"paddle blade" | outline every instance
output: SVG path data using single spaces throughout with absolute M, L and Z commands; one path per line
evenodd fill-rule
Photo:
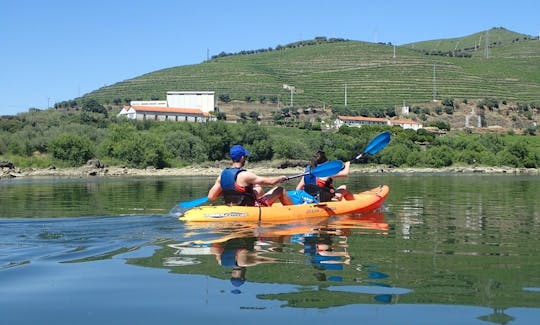
M 188 210 L 192 208 L 196 207 L 205 203 L 208 201 L 208 197 L 205 196 L 191 201 L 184 202 L 180 202 L 176 205 L 169 211 L 169 215 L 171 215 L 177 217 L 181 216 Z
M 364 151 L 364 152 L 355 157 L 354 160 L 357 160 L 361 158 L 365 155 L 368 154 L 372 155 L 375 154 L 384 148 L 389 143 L 390 139 L 390 133 L 388 132 L 383 132 L 378 135 L 373 139 L 369 142 Z
M 178 205 L 183 208 L 185 209 L 189 209 L 203 204 L 207 202 L 208 201 L 208 197 L 206 196 L 190 201 L 184 202 L 180 202 Z
M 338 173 L 343 169 L 344 165 L 343 161 L 337 160 L 332 160 L 334 161 L 329 161 L 319 165 L 311 170 L 311 174 L 312 174 L 317 177 L 327 177 L 332 176 Z
M 342 170 L 344 166 L 343 162 L 338 160 L 329 161 L 319 165 L 308 172 L 291 176 L 285 177 L 285 181 L 296 178 L 302 177 L 311 174 L 317 177 L 327 177 L 332 176 L 338 173 Z
M 377 136 L 367 145 L 365 151 L 364 149 L 364 154 L 370 154 L 372 155 L 378 152 L 384 148 L 389 143 L 390 139 L 390 133 L 388 132 L 383 132 Z

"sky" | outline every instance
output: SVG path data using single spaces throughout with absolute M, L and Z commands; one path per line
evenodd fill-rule
M 269 1 L 245 0 L 207 1 L 173 0 L 97 0 L 85 1 L 63 0 L 1 0 L 0 5 L 0 115 L 14 115 L 32 108 L 45 109 L 57 102 L 73 99 L 103 87 L 161 69 L 201 63 L 212 55 L 267 48 L 322 36 L 370 42 L 381 42 L 399 45 L 420 41 L 466 36 L 495 27 L 502 27 L 520 33 L 536 36 L 540 34 L 540 4 L 539 0 L 487 1 L 454 0 L 450 1 L 402 0 L 370 1 L 360 0 L 336 0 L 332 1 L 306 0 L 279 0 Z

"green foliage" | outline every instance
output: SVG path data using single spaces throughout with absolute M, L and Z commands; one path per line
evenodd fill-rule
M 451 166 L 453 162 L 453 158 L 454 154 L 452 148 L 442 145 L 444 146 L 437 146 L 428 148 L 425 155 L 424 162 L 426 166 L 438 168 L 443 167 Z
M 249 160 L 254 162 L 261 161 L 270 160 L 274 157 L 273 145 L 273 141 L 269 139 L 262 139 L 255 142 L 247 146 L 247 147 L 250 152 Z
M 106 118 L 108 116 L 107 111 L 104 107 L 104 106 L 99 103 L 96 99 L 89 99 L 84 102 L 82 107 L 83 111 L 87 112 L 98 113 L 105 115 Z
M 367 126 L 359 128 L 343 126 L 337 131 L 321 131 L 308 128 L 270 127 L 249 122 L 234 124 L 222 122 L 192 123 L 117 120 L 113 118 L 106 118 L 100 113 L 83 111 L 64 113 L 53 110 L 36 111 L 0 119 L 0 155 L 11 158 L 25 166 L 41 166 L 55 159 L 55 164 L 77 166 L 94 157 L 110 163 L 142 168 L 153 166 L 158 168 L 214 161 L 229 160 L 228 152 L 231 144 L 242 144 L 251 151 L 250 161 L 262 161 L 276 159 L 291 159 L 308 161 L 315 151 L 324 150 L 329 158 L 346 161 L 361 153 L 370 140 L 382 131 L 391 131 L 392 139 L 389 146 L 376 155 L 366 157 L 365 163 L 385 164 L 391 166 L 425 166 L 436 167 L 451 166 L 455 164 L 464 165 L 506 166 L 532 168 L 540 166 L 540 137 L 533 136 L 457 133 L 453 135 L 438 136 L 423 129 L 416 131 L 399 127 L 377 126 Z M 82 122 L 88 114 L 100 118 L 88 123 Z
M 284 81 L 300 90 L 294 94 L 294 107 L 307 107 L 311 105 L 331 107 L 334 112 L 343 115 L 378 115 L 382 112 L 391 117 L 395 106 L 399 102 L 418 103 L 427 102 L 433 99 L 433 86 L 431 78 L 435 64 L 437 80 L 437 95 L 444 101 L 443 105 L 456 108 L 455 98 L 495 98 L 513 101 L 537 101 L 540 88 L 540 70 L 529 68 L 539 65 L 540 41 L 529 39 L 514 43 L 509 41 L 521 35 L 508 31 L 490 31 L 490 38 L 502 38 L 504 46 L 491 47 L 489 61 L 482 57 L 483 49 L 467 50 L 486 35 L 479 35 L 449 40 L 439 40 L 427 44 L 417 43 L 418 48 L 407 45 L 396 47 L 396 57 L 392 46 L 355 41 L 329 42 L 316 42 L 307 46 L 294 46 L 285 50 L 261 51 L 244 51 L 235 55 L 225 55 L 199 64 L 182 66 L 156 71 L 99 89 L 84 96 L 80 101 L 92 98 L 102 103 L 118 103 L 117 99 L 142 98 L 146 100 L 173 89 L 214 89 L 219 100 L 218 105 L 232 101 L 259 100 L 265 96 L 273 103 L 289 101 L 290 91 L 282 87 Z M 452 53 L 452 57 L 441 56 L 431 57 L 417 51 L 425 46 L 430 51 L 435 48 L 445 53 Z M 345 82 L 348 88 L 347 107 L 344 106 L 343 95 Z M 457 52 L 471 53 L 471 58 L 460 58 Z M 358 73 L 358 69 L 363 69 L 364 73 Z
M 207 150 L 205 144 L 202 139 L 186 131 L 179 130 L 166 134 L 164 138 L 164 143 L 167 150 L 171 153 L 173 157 L 185 162 L 194 163 L 200 163 L 208 160 Z
M 393 145 L 390 150 L 385 150 L 381 155 L 380 159 L 383 164 L 396 167 L 406 165 L 408 160 L 408 158 L 411 153 L 410 149 L 407 145 L 400 143 L 402 144 Z M 414 164 L 416 165 L 416 161 Z
M 273 147 L 272 146 L 274 152 L 275 158 L 280 159 L 305 159 L 311 157 L 312 152 L 308 151 L 304 144 L 301 140 L 293 139 L 289 139 L 286 141 L 278 141 L 274 142 Z
M 53 157 L 66 162 L 72 166 L 79 166 L 83 164 L 93 157 L 94 155 L 93 143 L 87 138 L 76 134 L 69 134 L 65 133 L 60 135 L 51 141 L 50 150 Z
M 122 124 L 114 125 L 102 144 L 100 150 L 103 155 L 125 162 L 128 166 L 142 168 L 152 166 L 159 168 L 167 167 L 166 158 L 166 151 L 162 141 L 157 135 L 139 131 L 132 125 L 127 122 Z
M 450 131 L 451 127 L 450 124 L 442 121 L 436 121 L 431 123 L 428 125 L 436 127 L 441 130 L 445 130 Z
M 230 95 L 228 94 L 222 94 L 217 97 L 221 100 L 219 101 L 221 101 L 225 103 L 229 103 L 231 100 Z

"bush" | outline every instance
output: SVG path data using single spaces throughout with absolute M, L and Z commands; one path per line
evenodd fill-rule
M 311 157 L 312 153 L 306 149 L 305 143 L 299 141 L 294 139 L 290 139 L 287 141 L 278 141 L 273 144 L 273 150 L 275 154 L 275 158 L 282 159 L 306 159 L 306 157 Z
M 74 134 L 61 134 L 51 142 L 49 150 L 54 158 L 67 162 L 73 166 L 79 166 L 83 164 L 94 156 L 93 143 L 85 137 Z
M 441 146 L 437 146 L 429 148 L 426 152 L 425 159 L 425 164 L 428 166 L 437 168 L 451 166 L 453 162 L 453 150 L 449 147 L 445 145 Z
M 207 151 L 204 141 L 188 132 L 180 130 L 181 131 L 170 132 L 165 135 L 164 143 L 169 152 L 173 157 L 186 162 L 203 162 L 208 160 Z

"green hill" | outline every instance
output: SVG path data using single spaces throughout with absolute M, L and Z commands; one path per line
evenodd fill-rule
M 289 106 L 290 91 L 283 88 L 283 84 L 294 85 L 297 91 L 294 95 L 294 106 L 343 107 L 345 103 L 345 87 L 347 91 L 347 106 L 353 110 L 363 108 L 399 106 L 404 102 L 408 104 L 422 103 L 449 98 L 474 100 L 488 98 L 518 102 L 540 103 L 540 47 L 540 39 L 512 32 L 500 27 L 489 30 L 461 38 L 429 41 L 397 46 L 356 41 L 328 42 L 313 45 L 218 57 L 200 64 L 174 67 L 153 72 L 99 89 L 86 95 L 82 99 L 93 98 L 105 104 L 130 100 L 164 99 L 168 90 L 186 90 L 215 91 L 217 97 L 228 94 L 231 99 L 243 101 L 250 96 L 257 103 L 260 98 L 278 98 L 282 106 Z M 458 51 L 469 54 L 465 57 L 448 55 Z M 487 34 L 489 50 L 485 52 Z

